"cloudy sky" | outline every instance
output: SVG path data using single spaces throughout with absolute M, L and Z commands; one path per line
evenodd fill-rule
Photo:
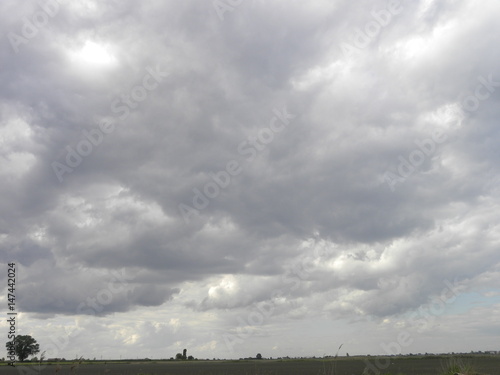
M 499 142 L 500 89 L 498 1 L 448 0 L 319 0 L 315 1 L 275 0 L 25 1 L 1 1 L 0 88 L 0 260 L 3 264 L 1 305 L 7 305 L 7 262 L 17 264 L 17 333 L 33 335 L 50 357 L 168 358 L 185 349 L 197 358 L 237 358 L 261 353 L 266 357 L 335 354 L 341 343 L 340 355 L 498 350 L 500 301 L 500 247 Z M 0 322 L 7 337 L 7 320 Z

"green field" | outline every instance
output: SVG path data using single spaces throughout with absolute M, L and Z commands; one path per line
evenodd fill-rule
M 445 374 L 444 370 L 450 362 L 450 358 L 442 356 L 426 356 L 424 357 L 356 357 L 332 359 L 276 360 L 207 361 L 136 361 L 84 362 L 79 364 L 69 361 L 58 364 L 45 364 L 41 369 L 40 374 L 118 375 L 251 375 L 362 375 L 368 360 L 375 366 L 371 368 L 376 369 L 376 363 L 380 363 L 380 374 L 403 375 L 436 375 Z M 500 356 L 462 356 L 457 358 L 463 363 L 472 367 L 477 374 L 500 375 Z M 21 367 L 0 366 L 0 374 L 20 374 L 33 375 L 38 373 L 38 365 L 29 365 L 25 368 L 32 371 L 23 371 Z M 373 369 L 366 374 L 375 374 Z

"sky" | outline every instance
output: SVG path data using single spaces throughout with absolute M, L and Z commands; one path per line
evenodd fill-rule
M 7 342 L 8 263 L 16 263 L 16 333 L 33 335 L 48 358 L 169 358 L 185 349 L 196 358 L 241 358 L 261 353 L 263 357 L 458 352 L 500 349 L 500 225 L 500 140 L 499 1 L 445 0 L 315 0 L 270 0 L 24 1 L 3 0 L 0 4 L 0 195 L 1 329 Z

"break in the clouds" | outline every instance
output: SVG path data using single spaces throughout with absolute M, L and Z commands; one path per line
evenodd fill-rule
M 1 2 L 0 138 L 0 251 L 2 263 L 17 262 L 18 332 L 33 335 L 56 356 L 113 357 L 171 357 L 185 347 L 198 358 L 236 358 L 261 352 L 264 356 L 332 354 L 342 342 L 347 353 L 380 353 L 404 331 L 410 338 L 399 344 L 402 352 L 496 350 L 499 326 L 492 317 L 499 306 L 499 119 L 500 78 L 498 45 L 500 4 L 495 1 L 280 1 L 51 1 Z M 0 278 L 6 286 L 7 271 Z M 6 288 L 0 298 L 6 303 Z

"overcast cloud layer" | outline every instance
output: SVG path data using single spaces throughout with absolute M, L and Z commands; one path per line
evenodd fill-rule
M 500 297 L 500 207 L 499 184 L 500 53 L 498 48 L 500 3 L 494 0 L 334 1 L 75 1 L 19 2 L 1 1 L 0 110 L 0 261 L 17 263 L 18 333 L 31 334 L 55 357 L 171 357 L 184 348 L 197 358 L 237 358 L 261 353 L 266 357 L 334 354 L 343 342 L 342 354 L 380 353 L 404 331 L 410 338 L 399 344 L 403 353 L 498 350 Z M 4 266 L 0 304 L 7 305 L 7 272 Z

